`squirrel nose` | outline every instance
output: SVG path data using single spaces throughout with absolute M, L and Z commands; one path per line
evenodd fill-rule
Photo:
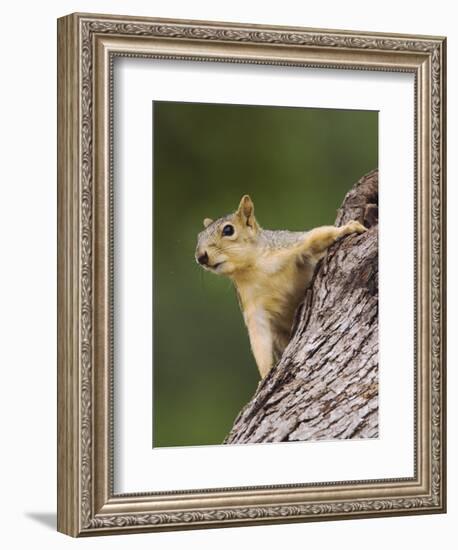
M 204 254 L 199 255 L 197 259 L 199 263 L 199 264 L 203 265 L 207 265 L 208 263 L 208 256 L 207 252 L 202 253 Z

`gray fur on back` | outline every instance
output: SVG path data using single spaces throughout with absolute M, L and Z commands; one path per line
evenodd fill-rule
M 303 240 L 304 237 L 308 231 L 296 232 L 285 230 L 267 230 L 261 229 L 258 236 L 259 241 L 263 247 L 276 249 L 291 246 Z

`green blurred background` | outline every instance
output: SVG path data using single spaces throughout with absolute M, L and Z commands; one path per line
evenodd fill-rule
M 334 223 L 336 212 L 349 188 L 363 175 L 378 166 L 378 112 L 166 102 L 153 102 L 154 180 L 153 220 L 154 238 L 153 447 L 220 444 L 228 433 L 236 416 L 255 391 L 259 377 L 235 293 L 229 280 L 204 271 L 193 260 L 197 233 L 201 231 L 203 217 L 216 218 L 236 210 L 241 196 L 250 193 L 255 205 L 255 214 L 262 227 L 272 229 L 307 230 L 320 225 Z

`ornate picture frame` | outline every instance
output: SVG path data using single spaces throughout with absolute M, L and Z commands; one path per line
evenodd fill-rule
M 58 530 L 73 537 L 136 532 L 251 525 L 445 512 L 446 501 L 445 438 L 445 38 L 223 23 L 90 14 L 74 14 L 58 19 Z M 113 146 L 112 139 L 113 95 L 112 67 L 116 56 L 174 60 L 362 70 L 412 73 L 415 79 L 415 272 L 415 393 L 414 476 L 409 478 L 305 483 L 211 489 L 114 494 L 113 486 L 113 291 L 112 206 Z

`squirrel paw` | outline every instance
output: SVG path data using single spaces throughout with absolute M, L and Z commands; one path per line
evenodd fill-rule
M 368 229 L 361 224 L 360 222 L 353 220 L 349 222 L 341 229 L 344 229 L 344 234 L 346 235 L 354 233 L 356 233 L 360 234 L 366 232 Z

